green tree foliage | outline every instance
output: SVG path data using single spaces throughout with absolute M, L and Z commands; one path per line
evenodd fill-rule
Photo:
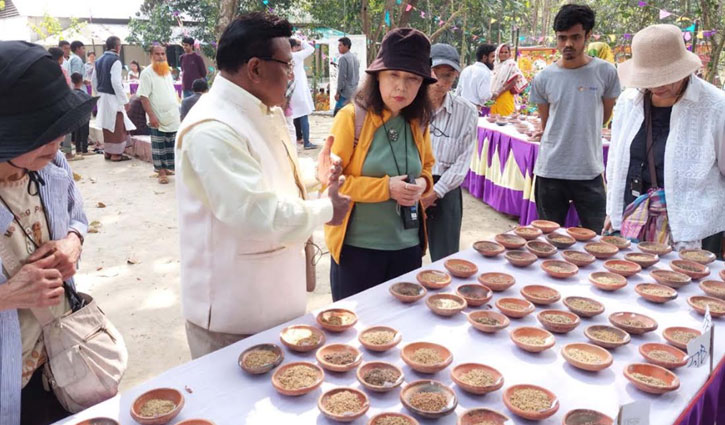
M 31 29 L 41 40 L 52 36 L 59 35 L 62 40 L 64 32 L 66 36 L 71 36 L 80 32 L 86 24 L 86 22 L 80 21 L 76 18 L 70 18 L 70 23 L 65 29 L 59 19 L 51 16 L 46 11 L 38 24 L 28 23 Z

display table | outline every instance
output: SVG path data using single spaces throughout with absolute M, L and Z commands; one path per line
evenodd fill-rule
M 127 83 L 129 82 L 123 84 L 125 85 L 123 86 L 127 87 L 127 92 L 131 94 L 131 95 L 135 94 L 138 89 L 139 83 L 137 82 L 133 82 Z M 175 82 L 174 87 L 176 91 L 179 98 L 183 100 L 183 87 L 181 82 Z
M 526 225 L 538 218 L 535 202 L 534 191 L 535 178 L 534 171 L 539 149 L 539 143 L 527 141 L 526 136 L 516 131 L 513 125 L 499 126 L 480 117 L 478 131 L 478 143 L 473 155 L 469 172 L 462 186 L 473 195 L 500 212 L 519 217 L 519 224 Z M 575 226 L 579 224 L 578 216 L 572 205 L 566 220 L 566 226 Z M 603 142 L 603 158 L 606 165 L 609 146 Z
M 355 311 L 360 319 L 355 327 L 340 334 L 326 332 L 327 343 L 347 343 L 362 349 L 363 361 L 382 360 L 394 363 L 403 369 L 406 383 L 424 379 L 435 379 L 451 386 L 458 396 L 459 404 L 454 415 L 447 416 L 434 423 L 451 425 L 466 408 L 483 407 L 494 409 L 508 415 L 516 425 L 532 423 L 514 416 L 503 404 L 502 393 L 510 385 L 526 383 L 543 386 L 553 391 L 560 399 L 560 410 L 549 419 L 538 422 L 543 425 L 559 425 L 567 411 L 579 408 L 592 408 L 614 417 L 620 405 L 635 400 L 645 400 L 651 404 L 650 425 L 674 424 L 709 425 L 714 418 L 725 424 L 725 391 L 720 391 L 723 384 L 722 367 L 708 383 L 708 367 L 675 369 L 681 383 L 679 390 L 657 397 L 638 391 L 622 374 L 626 364 L 644 361 L 637 349 L 644 342 L 665 342 L 661 335 L 663 329 L 673 326 L 701 327 L 702 318 L 686 304 L 688 296 L 702 294 L 696 283 L 680 289 L 678 298 L 664 305 L 652 304 L 639 297 L 634 290 L 635 284 L 651 280 L 646 270 L 630 279 L 628 286 L 614 293 L 601 292 L 587 281 L 588 274 L 602 269 L 602 260 L 581 269 L 575 277 L 559 280 L 548 277 L 540 268 L 541 260 L 524 269 L 514 268 L 502 256 L 487 260 L 471 249 L 453 256 L 476 262 L 480 272 L 496 271 L 510 273 L 516 277 L 517 284 L 502 293 L 496 293 L 490 303 L 503 296 L 520 297 L 519 292 L 523 286 L 531 284 L 547 285 L 558 290 L 563 297 L 577 295 L 595 298 L 606 306 L 605 313 L 591 319 L 584 319 L 575 330 L 565 335 L 556 334 L 556 346 L 539 354 L 527 353 L 516 347 L 509 337 L 509 331 L 521 326 L 540 326 L 535 316 L 542 308 L 522 319 L 512 319 L 509 327 L 495 334 L 485 334 L 471 327 L 462 313 L 447 319 L 433 314 L 421 300 L 413 304 L 402 304 L 387 292 L 392 281 L 414 281 L 417 270 L 333 305 Z M 190 418 L 206 418 L 218 424 L 332 424 L 317 409 L 317 399 L 324 391 L 341 386 L 361 387 L 352 371 L 345 373 L 326 373 L 322 387 L 302 397 L 280 396 L 271 385 L 271 372 L 257 377 L 248 375 L 239 368 L 237 360 L 242 350 L 259 343 L 279 343 L 279 331 L 288 324 L 315 324 L 314 314 L 308 314 L 287 324 L 276 327 L 194 361 L 174 368 L 114 398 L 89 409 L 61 423 L 74 424 L 83 419 L 100 416 L 119 418 L 122 424 L 136 424 L 129 416 L 129 408 L 134 399 L 147 390 L 159 387 L 178 388 L 185 396 L 186 405 L 173 423 Z M 613 350 L 614 364 L 607 369 L 596 373 L 585 372 L 568 365 L 560 354 L 561 348 L 570 342 L 585 342 L 584 329 L 593 324 L 608 324 L 607 315 L 621 311 L 639 312 L 654 318 L 660 326 L 657 330 L 641 336 L 633 336 L 629 344 Z M 450 375 L 453 366 L 467 362 L 477 362 L 492 366 L 502 373 L 505 380 L 503 389 L 484 396 L 471 396 L 453 384 Z M 428 341 L 444 345 L 453 352 L 453 364 L 437 374 L 427 375 L 412 371 L 400 358 L 401 347 L 413 341 Z M 390 325 L 402 333 L 403 341 L 396 347 L 384 353 L 374 353 L 362 348 L 357 340 L 358 333 L 372 325 Z M 367 392 L 372 406 L 367 414 L 353 423 L 364 424 L 375 414 L 385 411 L 405 411 L 399 400 L 400 389 L 384 394 Z M 715 359 L 721 360 L 725 351 L 725 332 L 715 330 Z M 284 349 L 285 363 L 302 360 L 315 362 L 314 352 L 301 355 Z M 476 279 L 454 279 L 452 284 L 443 290 L 428 292 L 454 292 L 458 285 Z M 665 268 L 677 254 L 668 254 L 655 267 Z M 712 280 L 722 268 L 723 262 L 710 265 Z M 425 268 L 444 270 L 441 260 Z M 548 308 L 566 310 L 560 300 Z M 464 313 L 489 307 L 467 308 Z M 714 319 L 717 329 L 725 320 Z M 252 300 L 240 300 L 239 308 Z M 434 422 L 418 418 L 422 424 Z M 145 359 L 137 358 L 129 361 L 141 362 Z

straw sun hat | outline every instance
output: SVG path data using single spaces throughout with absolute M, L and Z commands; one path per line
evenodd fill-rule
M 683 39 L 681 30 L 676 26 L 668 24 L 651 25 L 635 35 L 632 42 L 632 58 L 619 65 L 618 70 L 620 81 L 625 87 L 640 88 L 654 88 L 674 83 L 681 80 L 698 70 L 702 65 L 700 58 L 686 49 Z

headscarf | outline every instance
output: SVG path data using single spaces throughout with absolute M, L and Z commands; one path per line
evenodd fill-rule
M 613 64 L 615 60 L 614 59 L 614 55 L 610 47 L 607 43 L 601 42 L 593 42 L 588 45 L 587 52 L 590 56 L 599 58 L 607 61 Z
M 491 86 L 492 92 L 496 93 L 501 92 L 507 83 L 518 74 L 519 78 L 513 90 L 518 93 L 522 92 L 528 84 L 528 82 L 514 60 L 513 55 L 505 61 L 501 62 L 500 57 L 500 53 L 503 47 L 508 46 L 506 43 L 499 45 L 495 52 L 494 68 Z

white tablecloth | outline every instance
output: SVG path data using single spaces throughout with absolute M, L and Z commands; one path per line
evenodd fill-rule
M 541 260 L 526 269 L 513 268 L 502 256 L 489 260 L 470 249 L 452 256 L 474 261 L 481 272 L 496 271 L 514 274 L 517 284 L 503 293 L 495 293 L 492 303 L 501 296 L 520 296 L 519 290 L 527 284 L 545 284 L 557 289 L 564 297 L 574 295 L 592 297 L 604 302 L 605 313 L 592 319 L 583 319 L 578 328 L 566 335 L 556 335 L 556 346 L 542 353 L 533 354 L 522 351 L 511 342 L 508 332 L 519 326 L 540 326 L 535 316 L 543 307 L 523 319 L 512 319 L 509 328 L 492 335 L 481 333 L 469 325 L 464 314 L 443 318 L 432 313 L 421 300 L 414 304 L 401 304 L 388 293 L 389 282 L 334 305 L 355 310 L 360 320 L 354 328 L 340 334 L 327 333 L 327 343 L 349 343 L 362 349 L 363 361 L 384 360 L 402 366 L 407 383 L 421 379 L 436 379 L 453 386 L 459 398 L 458 415 L 466 408 L 483 407 L 496 409 L 511 417 L 515 424 L 531 423 L 514 416 L 502 403 L 503 390 L 514 384 L 529 383 L 548 387 L 559 397 L 561 406 L 558 413 L 540 424 L 560 424 L 565 413 L 578 407 L 595 409 L 614 417 L 620 404 L 643 399 L 651 402 L 651 425 L 671 424 L 688 404 L 708 378 L 708 368 L 692 369 L 680 368 L 675 371 L 681 381 L 680 390 L 660 396 L 652 396 L 636 390 L 622 374 L 626 364 L 645 361 L 638 352 L 639 345 L 646 342 L 665 342 L 661 335 L 662 330 L 671 326 L 701 327 L 702 318 L 686 304 L 688 296 L 702 293 L 695 282 L 680 290 L 678 299 L 663 305 L 651 304 L 634 293 L 635 284 L 651 280 L 648 276 L 649 269 L 630 279 L 628 287 L 613 293 L 600 291 L 588 283 L 587 275 L 602 268 L 602 260 L 584 268 L 573 278 L 562 280 L 550 278 L 539 267 Z M 129 416 L 129 406 L 136 397 L 147 390 L 159 387 L 173 387 L 182 391 L 186 400 L 185 407 L 173 423 L 190 418 L 207 418 L 219 425 L 234 424 L 332 424 L 317 410 L 317 399 L 325 391 L 338 386 L 361 387 L 352 371 L 345 373 L 326 372 L 324 383 L 320 389 L 301 397 L 285 397 L 278 394 L 271 385 L 271 373 L 260 376 L 249 376 L 238 367 L 237 358 L 245 348 L 260 343 L 279 343 L 279 331 L 286 325 L 281 325 L 197 360 L 174 368 L 123 394 L 89 409 L 61 423 L 74 424 L 81 419 L 99 416 L 119 418 L 122 424 L 136 424 Z M 561 346 L 573 342 L 587 342 L 583 329 L 592 324 L 608 324 L 607 315 L 620 311 L 631 311 L 645 314 L 658 321 L 659 329 L 643 336 L 633 336 L 630 343 L 613 351 L 614 363 L 609 369 L 596 373 L 584 372 L 567 364 L 560 354 Z M 453 366 L 466 362 L 480 362 L 496 368 L 503 374 L 505 381 L 503 389 L 484 396 L 469 395 L 453 384 L 450 375 Z M 450 367 L 434 375 L 418 374 L 405 365 L 400 357 L 400 348 L 413 341 L 429 341 L 444 345 L 452 351 L 454 359 Z M 385 353 L 373 353 L 362 348 L 357 340 L 358 331 L 372 325 L 390 325 L 402 332 L 403 340 L 399 346 Z M 399 389 L 385 394 L 368 393 L 372 408 L 354 424 L 365 424 L 374 414 L 386 411 L 406 411 L 399 401 Z M 715 365 L 725 351 L 725 336 L 722 331 L 715 333 Z M 314 352 L 302 355 L 285 350 L 285 362 L 304 360 L 315 362 Z M 313 312 L 289 323 L 315 324 Z M 668 254 L 654 267 L 665 268 L 677 254 Z M 722 261 L 710 265 L 712 280 L 723 267 Z M 454 278 L 452 284 L 441 292 L 454 292 L 456 287 L 466 281 Z M 455 424 L 457 415 L 450 415 L 434 423 Z M 414 281 L 415 271 L 393 281 Z M 443 270 L 442 260 L 426 268 Z M 560 301 L 548 308 L 567 310 Z M 722 319 L 714 319 L 716 327 L 722 323 Z M 131 358 L 131 362 L 141 362 L 145 359 Z M 419 418 L 420 423 L 433 423 Z

